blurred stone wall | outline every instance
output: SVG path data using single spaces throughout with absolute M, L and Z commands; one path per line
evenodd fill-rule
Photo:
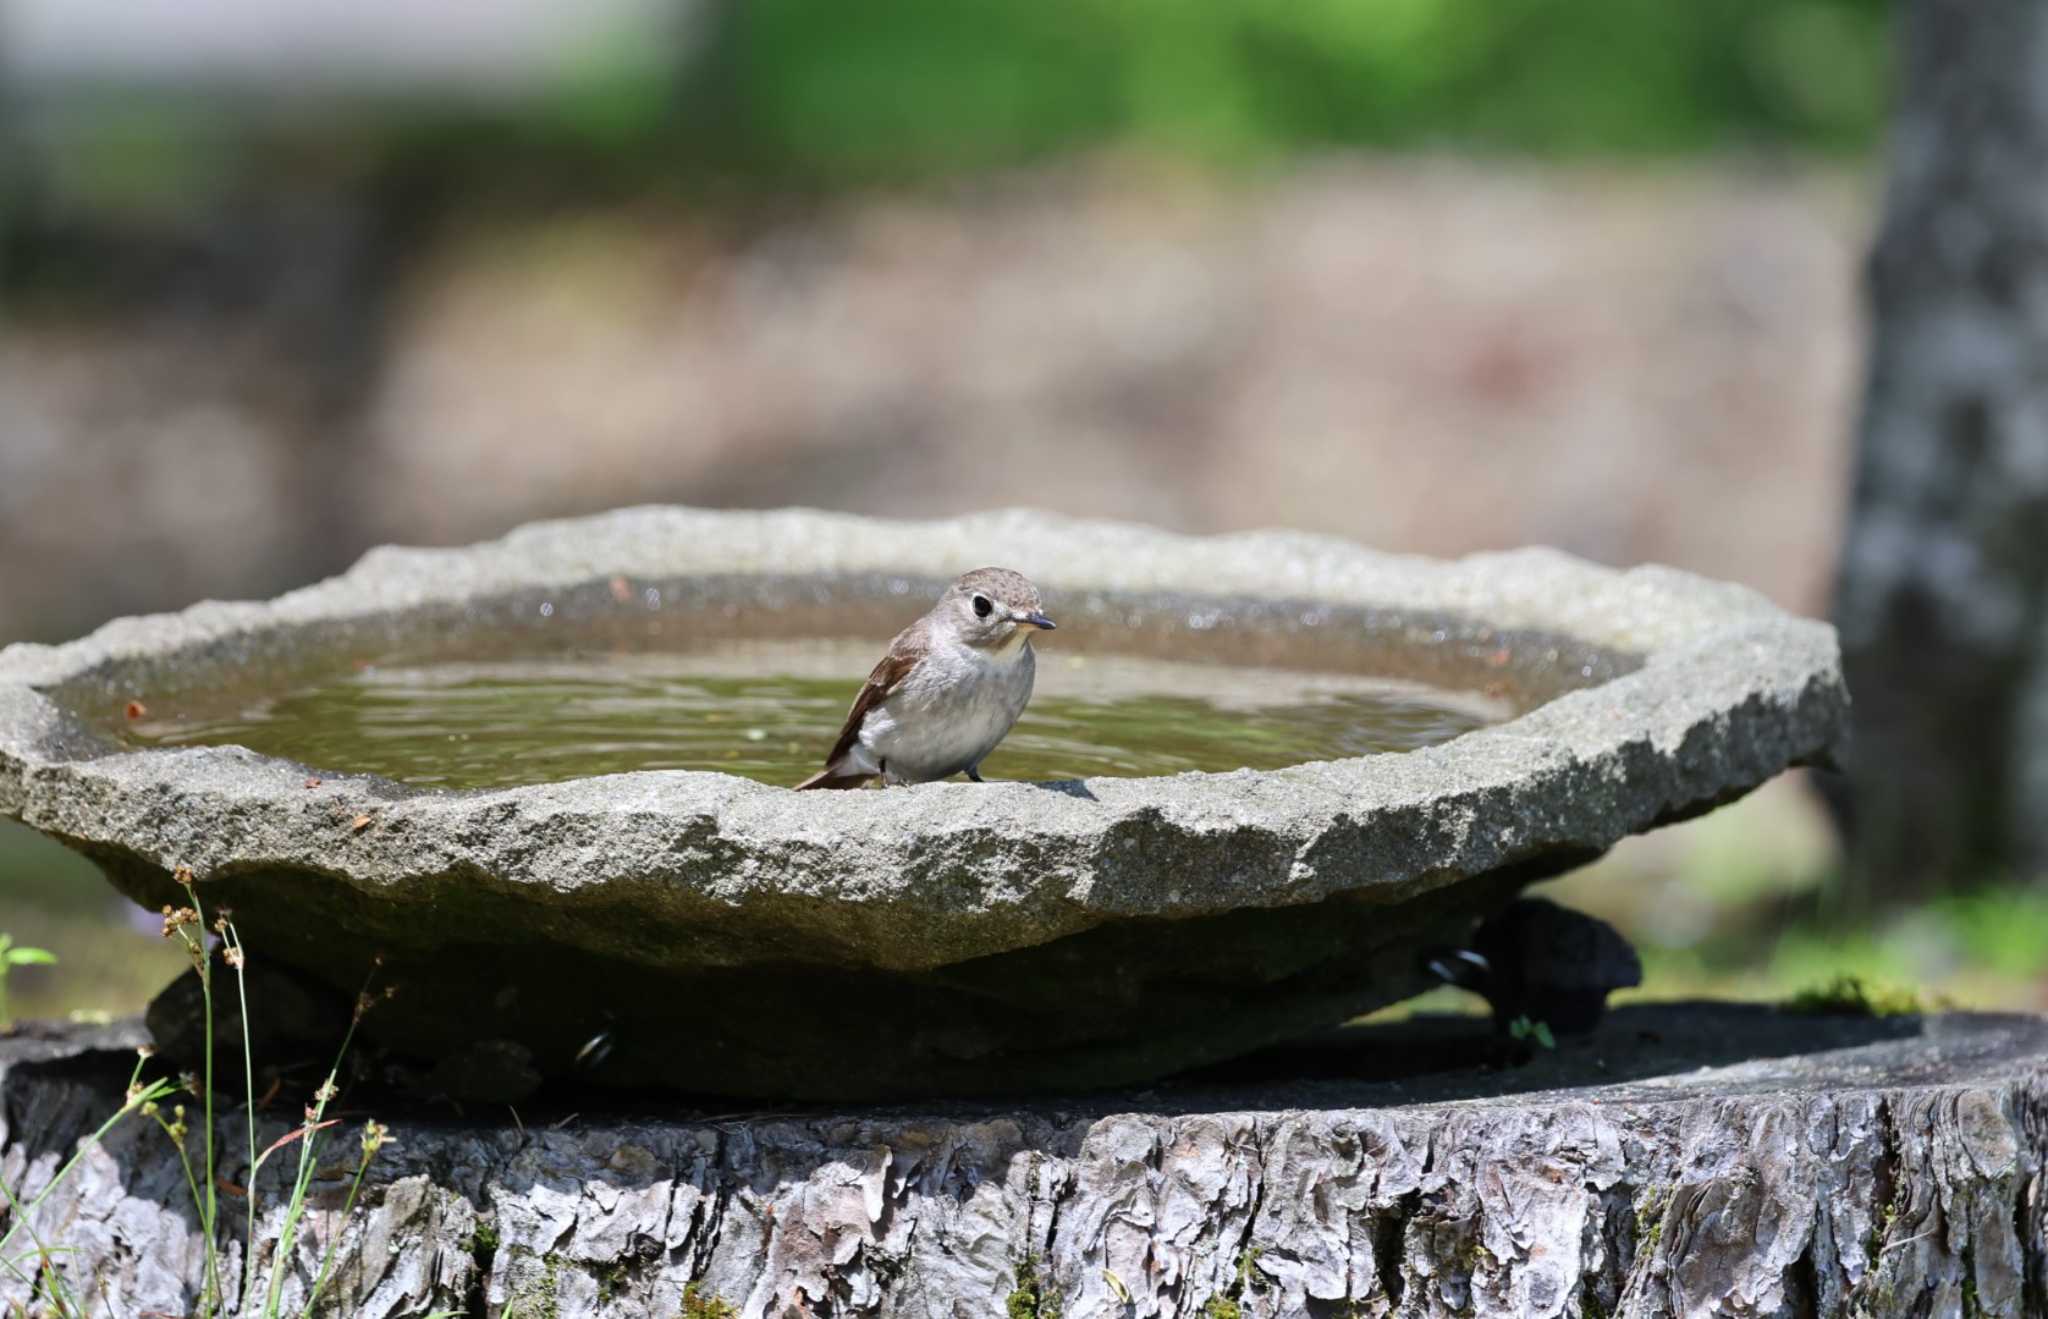
M 1287 525 L 1435 555 L 1543 541 L 1610 563 L 1660 560 L 1749 583 L 1792 608 L 1821 611 L 1840 518 L 1858 340 L 1855 277 L 1868 223 L 1865 182 L 1843 173 L 1719 166 L 1629 172 L 1348 159 L 1236 183 L 1108 160 L 981 184 L 741 214 L 656 205 L 517 216 L 458 211 L 368 271 L 392 282 L 325 339 L 318 296 L 279 322 L 277 307 L 89 311 L 18 307 L 0 325 L 0 639 L 58 639 L 121 612 L 272 592 L 339 568 L 377 541 L 452 542 L 494 534 L 527 518 L 654 500 L 757 507 L 795 502 L 916 517 L 1019 503 L 1204 531 Z

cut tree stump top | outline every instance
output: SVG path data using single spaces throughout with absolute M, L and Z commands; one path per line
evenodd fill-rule
M 351 1123 L 373 1112 L 395 1130 L 351 1219 L 338 1215 L 342 1181 L 325 1182 L 285 1290 L 299 1297 L 337 1231 L 336 1314 L 678 1315 L 687 1285 L 747 1316 L 918 1315 L 1204 1316 L 1212 1298 L 1237 1302 L 1246 1316 L 2041 1314 L 2048 1311 L 2048 1020 L 2027 1016 L 1823 1017 L 1718 1003 L 1622 1008 L 1595 1033 L 1517 1067 L 1496 1066 L 1501 1047 L 1478 1022 L 1439 1018 L 1349 1030 L 1150 1090 L 1020 1101 L 739 1113 L 615 1097 L 458 1114 L 359 1089 L 342 1100 Z M 161 1132 L 120 1129 L 34 1217 L 73 1278 L 100 1278 L 118 1313 L 189 1310 L 202 1258 L 181 1175 Z M 33 1197 L 65 1151 L 118 1104 L 138 1034 L 126 1026 L 27 1028 L 0 1043 L 0 1176 Z M 267 1284 L 281 1200 L 267 1167 L 259 1190 L 258 1273 Z M 224 1178 L 241 1182 L 239 1113 L 223 1121 Z M 229 1273 L 239 1275 L 242 1200 L 229 1196 Z M 353 1166 L 352 1128 L 320 1160 Z M 300 1100 L 287 1095 L 262 1138 L 275 1138 Z M 0 1310 L 26 1289 L 1 1279 Z

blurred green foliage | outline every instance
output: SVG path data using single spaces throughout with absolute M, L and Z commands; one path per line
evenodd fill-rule
M 701 66 L 723 95 L 712 127 L 735 163 L 821 180 L 987 168 L 1103 141 L 1128 141 L 1230 161 L 1322 146 L 1437 147 L 1552 153 L 1666 153 L 1718 148 L 1790 146 L 1833 151 L 1866 148 L 1879 129 L 1886 81 L 1890 8 L 1879 0 L 1384 0 L 1217 0 L 1197 5 L 1164 0 L 876 0 L 842 7 L 799 0 L 756 0 L 727 9 Z
M 1788 920 L 1782 914 L 1759 925 L 1732 921 L 1726 929 L 1686 947 L 1642 946 L 1646 987 L 1628 997 L 1674 998 L 1700 995 L 1786 1001 L 1848 977 L 1862 984 L 1883 1010 L 1895 1010 L 1900 997 L 1919 995 L 1927 1004 L 1997 1009 L 2038 1009 L 2048 1004 L 2048 893 L 2039 886 L 2015 884 L 1937 897 L 1909 908 L 1848 921 L 1817 911 Z
M 1838 973 L 1826 982 L 1809 986 L 1789 996 L 1782 1005 L 1789 1011 L 1825 1015 L 1878 1016 L 1911 1015 L 1934 1009 L 1922 1004 L 1919 994 L 1893 986 L 1870 986 L 1854 974 Z
M 137 1011 L 187 965 L 177 948 L 148 932 L 130 916 L 130 903 L 117 896 L 92 864 L 57 844 L 9 821 L 0 820 L 0 916 L 15 943 L 48 949 L 55 956 L 52 964 L 21 964 L 10 971 L 7 987 L 13 1015 L 22 1019 L 60 1018 L 70 1013 L 117 1014 Z
M 1325 148 L 1655 157 L 1712 150 L 1854 153 L 1869 149 L 1881 128 L 1890 55 L 1890 7 L 1881 0 L 1213 0 L 1199 5 L 1158 0 L 870 0 L 853 6 L 801 0 L 707 0 L 691 38 L 593 30 L 541 87 L 512 102 L 422 90 L 250 88 L 92 81 L 40 89 L 0 139 L 0 288 L 12 293 L 148 286 L 109 264 L 140 233 L 197 250 L 277 196 L 352 197 L 401 226 L 464 198 L 488 207 L 681 195 L 805 192 L 988 171 L 1108 146 L 1238 168 Z
M 1816 904 L 1794 916 L 1780 903 L 1724 911 L 1722 928 L 1688 945 L 1662 945 L 1639 928 L 1626 930 L 1643 960 L 1643 985 L 1614 995 L 1615 1003 L 1709 999 L 1774 1003 L 1793 1011 L 1882 1015 L 1952 1010 L 2040 1011 L 2048 1007 L 2048 893 L 2038 885 L 2005 885 L 1973 893 L 1948 895 L 1891 914 L 1867 914 L 1851 923 L 1823 914 Z M 1586 872 L 1539 891 L 1585 909 L 1602 910 L 1602 885 L 1646 885 L 1665 892 L 1690 886 L 1691 877 L 1610 869 L 1603 877 Z M 1374 1013 L 1379 1020 L 1437 1013 L 1484 1013 L 1482 999 L 1445 986 Z
M 1891 6 L 1883 0 L 1259 0 L 1068 0 L 870 0 L 853 6 L 800 0 L 714 0 L 688 52 L 642 34 L 600 32 L 570 53 L 550 86 L 517 108 L 374 94 L 287 105 L 253 120 L 219 89 L 90 85 L 67 96 L 91 125 L 60 144 L 86 174 L 148 189 L 167 173 L 213 173 L 220 163 L 202 144 L 236 132 L 360 148 L 368 138 L 443 157 L 512 149 L 555 160 L 662 169 L 704 167 L 822 183 L 1000 167 L 1067 150 L 1122 142 L 1231 162 L 1320 147 L 1443 148 L 1559 154 L 1652 154 L 1728 148 L 1866 149 L 1881 127 L 1890 57 Z

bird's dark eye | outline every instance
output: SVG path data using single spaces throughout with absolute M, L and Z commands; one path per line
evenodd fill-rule
M 972 601 L 972 606 L 977 617 L 986 617 L 992 612 L 992 603 L 986 596 L 976 595 Z

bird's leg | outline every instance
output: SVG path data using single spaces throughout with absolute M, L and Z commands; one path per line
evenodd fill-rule
M 978 764 L 967 766 L 965 773 L 969 780 L 976 783 L 980 783 L 984 782 L 978 771 Z

